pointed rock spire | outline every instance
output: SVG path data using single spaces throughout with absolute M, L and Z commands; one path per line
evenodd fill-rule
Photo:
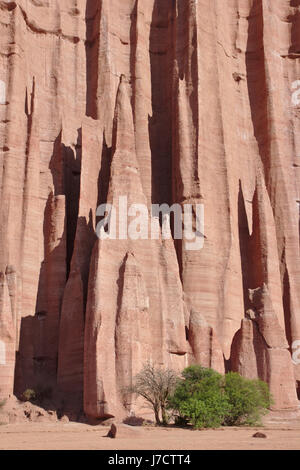
M 16 326 L 13 317 L 11 301 L 6 277 L 5 273 L 0 272 L 0 277 L 0 399 L 6 398 L 13 393 L 14 385 L 15 359 L 15 346 Z
M 57 381 L 61 390 L 75 392 L 82 392 L 83 388 L 83 357 L 84 335 L 84 312 L 83 289 L 81 277 L 79 269 L 74 268 L 69 277 L 64 293 L 60 318 L 59 335 L 59 345 L 58 364 Z
M 127 410 L 132 412 L 132 393 L 123 391 L 132 386 L 132 379 L 139 371 L 149 357 L 150 348 L 146 347 L 148 342 L 144 334 L 149 330 L 149 299 L 143 276 L 136 260 L 132 253 L 127 253 L 120 271 L 120 277 L 119 281 L 120 287 L 119 293 L 120 301 L 116 319 L 115 340 L 116 368 L 117 380 L 119 392 L 125 401 Z

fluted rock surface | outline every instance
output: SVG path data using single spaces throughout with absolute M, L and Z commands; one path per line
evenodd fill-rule
M 47 386 L 62 393 L 66 401 L 79 396 L 87 413 L 92 419 L 139 412 L 139 406 L 126 391 L 146 360 L 181 370 L 193 361 L 222 372 L 231 369 L 269 382 L 278 409 L 297 407 L 296 387 L 300 380 L 300 365 L 292 361 L 293 344 L 300 340 L 300 281 L 299 224 L 300 178 L 300 2 L 293 0 L 34 0 L 0 1 L 0 374 L 0 398 L 21 393 L 27 388 Z M 118 210 L 124 196 L 129 204 L 145 204 L 152 219 L 151 204 L 203 204 L 205 216 L 203 249 L 190 251 L 183 240 L 164 240 L 160 232 L 157 240 L 97 240 L 97 206 L 108 202 Z

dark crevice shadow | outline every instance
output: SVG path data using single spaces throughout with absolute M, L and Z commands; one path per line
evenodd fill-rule
M 292 343 L 292 338 L 291 317 L 291 308 L 290 287 L 289 275 L 288 272 L 287 267 L 285 267 L 285 270 L 283 280 L 283 304 L 284 312 L 285 330 L 286 336 L 290 347 Z
M 291 44 L 289 48 L 289 54 L 300 54 L 300 11 L 298 10 L 292 15 L 290 15 L 288 19 L 291 23 Z M 295 6 L 296 7 L 300 6 L 300 2 L 295 0 L 291 6 Z
M 44 229 L 45 257 L 41 265 L 40 271 L 36 305 L 36 315 L 21 319 L 20 328 L 20 343 L 19 350 L 16 356 L 15 381 L 15 395 L 20 398 L 26 389 L 31 389 L 35 391 L 40 390 L 50 389 L 55 393 L 56 387 L 56 380 L 58 360 L 58 351 L 59 323 L 61 304 L 66 280 L 64 270 L 60 271 L 61 260 L 65 259 L 65 231 L 62 235 L 61 240 L 57 246 L 49 253 L 47 247 L 52 233 L 51 228 L 51 210 L 53 202 L 53 193 L 50 193 L 46 204 L 44 215 Z M 54 297 L 56 297 L 57 308 L 55 309 L 52 302 Z M 48 306 L 52 303 L 51 307 Z
M 23 317 L 20 322 L 19 345 L 18 351 L 16 351 L 16 356 L 14 376 L 14 395 L 20 398 L 26 389 L 32 389 L 35 385 L 34 381 L 33 360 L 34 354 L 33 341 L 34 321 L 34 317 Z
M 239 238 L 241 266 L 243 284 L 244 306 L 245 313 L 251 306 L 249 298 L 249 289 L 254 289 L 263 285 L 263 283 L 267 281 L 263 266 L 262 255 L 263 257 L 262 251 L 260 229 L 260 217 L 258 203 L 257 187 L 253 196 L 252 207 L 252 224 L 253 230 L 251 235 L 250 235 L 247 215 L 245 205 L 245 201 L 242 189 L 241 182 L 240 183 L 238 201 L 238 212 Z
M 197 157 L 193 159 L 192 177 L 193 177 L 195 196 L 200 194 L 200 180 L 198 170 L 198 161 L 199 157 L 198 152 L 199 130 L 199 114 L 198 91 L 199 74 L 198 53 L 198 32 L 195 17 L 196 14 L 194 2 L 178 2 L 178 7 L 177 25 L 179 37 L 184 39 L 183 41 L 184 45 L 189 45 L 188 52 L 182 50 L 180 42 L 176 48 L 175 54 L 178 68 L 179 81 L 185 80 L 187 89 L 192 91 L 186 93 L 186 99 L 189 106 L 190 113 L 192 120 L 192 126 L 195 133 L 190 133 L 191 138 L 194 140 L 194 151 Z M 181 180 L 177 181 L 178 186 L 177 190 L 178 196 L 182 199 L 183 185 Z M 178 86 L 175 95 L 177 101 L 179 91 Z M 181 49 L 179 55 L 177 48 Z M 180 126 L 178 121 L 176 127 Z M 176 115 L 179 113 L 176 110 Z
M 25 108 L 25 113 L 27 117 L 27 131 L 26 152 L 26 158 L 28 155 L 29 151 L 30 139 L 32 132 L 33 117 L 35 108 L 35 77 L 33 77 L 32 90 L 30 97 L 30 110 L 28 107 L 28 91 L 26 86 Z M 26 159 L 26 163 L 27 161 L 27 157 Z
M 254 289 L 258 287 L 262 287 L 264 283 L 268 284 L 268 277 L 266 263 L 266 258 L 263 252 L 263 247 L 261 237 L 261 216 L 259 207 L 258 188 L 256 187 L 253 197 L 252 206 L 252 223 L 253 231 L 250 240 L 250 263 L 249 270 L 251 275 L 249 288 Z
M 172 68 L 173 64 L 172 39 L 172 18 L 169 13 L 173 11 L 172 5 L 174 3 L 170 0 L 159 1 L 155 0 L 154 5 L 150 30 L 150 62 L 152 91 L 152 117 L 149 116 L 149 136 L 151 152 L 152 172 L 152 204 L 165 203 L 170 204 L 172 200 Z
M 51 416 L 55 411 L 58 417 L 67 416 L 70 421 L 78 421 L 83 418 L 83 403 L 82 392 L 71 392 L 61 391 L 57 385 L 57 378 L 59 343 L 60 317 L 63 295 L 66 283 L 66 277 L 63 282 L 53 286 L 59 272 L 57 272 L 66 252 L 66 231 L 62 234 L 61 241 L 52 251 L 45 254 L 45 258 L 41 264 L 35 316 L 22 318 L 20 326 L 20 347 L 16 355 L 15 382 L 14 394 L 21 400 L 25 390 L 30 389 L 34 391 L 36 398 L 31 400 L 32 404 L 46 410 Z M 51 235 L 49 228 L 49 220 L 51 216 L 51 206 L 53 202 L 53 193 L 50 193 L 46 206 L 44 216 L 44 238 L 46 247 Z M 53 309 L 52 301 L 55 294 L 57 298 L 57 308 Z
M 224 369 L 225 373 L 226 374 L 232 370 L 231 365 L 231 360 L 230 356 L 229 359 L 226 359 L 224 355 L 223 354 L 224 365 Z
M 75 239 L 76 241 L 76 245 L 72 260 L 72 268 L 73 266 L 73 258 L 75 262 L 75 266 L 80 268 L 81 277 L 83 289 L 83 304 L 84 316 L 85 314 L 88 291 L 88 284 L 90 264 L 91 257 L 93 248 L 95 243 L 97 239 L 94 228 L 94 219 L 92 209 L 89 213 L 89 218 L 88 223 L 85 217 L 78 217 L 77 222 L 76 235 Z
M 138 0 L 136 0 L 135 5 L 131 14 L 130 42 L 130 73 L 131 79 L 132 95 L 131 102 L 133 115 L 134 125 L 135 127 L 136 121 L 135 99 L 136 97 L 136 69 L 137 51 L 138 33 L 137 29 L 138 13 Z
M 61 195 L 65 195 L 66 213 L 67 256 L 66 258 L 67 272 L 67 279 L 69 275 L 71 261 L 73 253 L 79 207 L 81 171 L 82 145 L 82 131 L 78 128 L 77 142 L 74 149 L 72 147 L 66 146 L 62 143 L 62 130 L 54 142 L 53 154 L 49 165 L 52 175 L 55 196 Z
M 46 389 L 50 390 L 55 398 L 47 404 L 37 403 L 44 408 L 55 409 L 58 397 L 57 382 L 59 327 L 62 300 L 72 257 L 78 217 L 80 190 L 81 166 L 81 129 L 79 129 L 77 140 L 74 148 L 65 146 L 62 142 L 62 131 L 58 136 L 54 143 L 52 158 L 49 165 L 52 175 L 54 191 L 49 194 L 44 213 L 44 259 L 41 264 L 36 306 L 36 313 L 34 317 L 22 318 L 20 328 L 20 348 L 16 358 L 15 392 L 18 397 L 28 388 L 41 391 L 42 395 Z M 55 205 L 54 199 L 59 196 L 65 196 L 65 227 L 60 239 L 54 249 L 50 248 L 53 229 L 52 211 Z M 72 397 L 64 396 L 66 401 L 72 401 Z
M 119 370 L 118 363 L 119 349 L 118 326 L 121 320 L 122 306 L 122 300 L 124 292 L 125 274 L 126 265 L 128 258 L 128 252 L 123 260 L 119 270 L 119 276 L 117 282 L 118 289 L 117 300 L 117 308 L 115 324 L 114 341 L 114 347 L 116 352 L 115 357 L 115 368 L 117 374 Z
M 248 29 L 248 37 L 246 53 L 246 62 L 247 80 L 250 108 L 255 137 L 258 145 L 260 157 L 264 167 L 267 186 L 268 188 L 268 181 L 270 153 L 270 142 L 268 118 L 268 97 L 267 82 L 265 64 L 264 39 L 263 6 L 261 0 L 254 0 L 248 19 L 249 24 Z
M 64 194 L 64 162 L 62 150 L 62 129 L 54 142 L 53 151 L 49 166 L 52 176 L 54 191 L 55 196 Z
M 244 196 L 243 196 L 241 180 L 239 184 L 238 205 L 238 215 L 239 237 L 240 254 L 241 262 L 241 267 L 243 287 L 244 309 L 245 313 L 250 306 L 249 303 L 249 299 L 248 290 L 251 284 L 251 276 L 250 269 L 251 271 L 250 249 L 249 251 L 250 243 L 250 236 L 247 216 L 246 212 Z
M 56 140 L 55 139 L 53 154 L 49 165 L 52 175 L 55 196 L 61 195 L 65 195 L 66 201 L 66 222 L 67 244 L 67 256 L 66 260 L 67 268 L 67 279 L 70 271 L 70 266 L 73 253 L 79 207 L 80 191 L 81 169 L 82 147 L 82 132 L 80 128 L 77 131 L 77 142 L 74 148 L 66 146 L 62 143 L 62 130 Z
M 44 259 L 41 265 L 36 306 L 36 311 L 34 329 L 34 358 L 44 358 L 43 362 L 36 361 L 34 373 L 40 382 L 49 386 L 55 387 L 57 370 L 59 335 L 59 325 L 60 313 L 64 290 L 66 283 L 66 267 L 60 268 L 61 263 L 66 257 L 66 228 L 65 228 L 60 241 L 54 249 L 49 251 L 48 245 L 52 234 L 52 223 L 53 193 L 50 193 L 47 202 L 44 213 L 44 224 L 43 229 L 44 233 L 45 255 Z M 56 297 L 55 308 L 53 302 L 54 295 Z M 40 311 L 45 313 L 41 316 Z
M 101 166 L 98 177 L 98 189 L 97 208 L 102 205 L 107 204 L 111 173 L 111 168 L 113 151 L 113 147 L 108 147 L 106 142 L 105 133 L 103 133 L 102 155 L 101 158 Z M 99 222 L 105 218 L 105 215 L 101 216 L 96 216 L 95 224 L 96 228 Z M 116 129 L 114 123 L 113 132 L 113 142 L 115 142 L 116 135 Z M 95 240 L 98 238 L 94 231 Z
M 300 380 L 296 380 L 296 391 L 299 402 L 300 400 Z
M 258 375 L 258 376 L 261 380 L 265 380 L 266 379 L 265 374 L 265 370 L 264 363 L 262 359 L 262 348 L 265 352 L 266 351 L 268 350 L 268 346 L 264 338 L 259 329 L 259 328 L 258 324 L 254 321 L 252 320 L 253 329 L 254 329 L 253 341 L 253 345 L 255 353 L 256 364 Z
M 111 170 L 112 154 L 112 147 L 108 147 L 106 142 L 105 133 L 103 133 L 103 141 L 102 150 L 101 163 L 101 167 L 98 178 L 98 195 L 97 206 L 107 203 L 107 199 L 108 195 L 110 179 Z
M 75 151 L 70 147 L 62 145 L 62 150 L 64 165 L 64 192 L 66 199 L 66 223 L 67 245 L 67 257 L 66 261 L 67 265 L 67 278 L 69 277 L 71 261 L 73 255 L 79 209 L 81 175 L 82 140 L 82 136 L 81 129 L 78 129 L 78 134 L 77 143 L 75 147 Z
M 86 27 L 86 39 L 85 43 L 86 57 L 86 74 L 87 80 L 86 103 L 86 115 L 95 119 L 98 117 L 97 102 L 98 76 L 99 75 L 98 64 L 100 41 L 100 25 L 102 5 L 102 0 L 87 0 L 86 5 L 85 19 Z

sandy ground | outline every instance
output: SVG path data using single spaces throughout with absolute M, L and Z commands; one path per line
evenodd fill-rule
M 135 450 L 247 450 L 264 450 L 268 449 L 281 450 L 300 450 L 300 423 L 294 423 L 288 427 L 273 426 L 261 428 L 228 428 L 216 430 L 207 430 L 195 431 L 187 429 L 144 427 L 127 427 L 123 425 L 119 428 L 119 434 L 115 440 L 104 437 L 109 429 L 102 426 L 94 427 L 83 424 L 71 423 L 66 424 L 58 423 L 49 424 L 30 423 L 26 424 L 0 425 L 0 450 Z M 258 430 L 267 434 L 267 439 L 253 438 L 252 435 Z

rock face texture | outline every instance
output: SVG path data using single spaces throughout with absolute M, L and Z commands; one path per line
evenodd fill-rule
M 297 408 L 296 384 L 300 382 L 300 365 L 292 361 L 293 345 L 300 340 L 300 256 L 299 251 L 300 149 L 300 2 L 295 0 L 38 0 L 0 1 L 0 399 L 30 388 L 49 387 L 71 402 L 76 397 L 89 417 L 98 419 L 138 413 L 140 406 L 126 390 L 146 360 L 179 370 L 194 362 L 220 371 L 235 370 L 248 377 L 260 377 L 270 384 L 277 410 Z M 151 204 L 203 204 L 205 214 L 204 245 L 201 250 L 188 250 L 184 240 L 163 239 L 159 222 L 157 240 L 125 238 L 99 240 L 96 235 L 98 205 L 108 203 L 122 212 L 125 197 L 128 204 L 145 204 L 151 219 Z

